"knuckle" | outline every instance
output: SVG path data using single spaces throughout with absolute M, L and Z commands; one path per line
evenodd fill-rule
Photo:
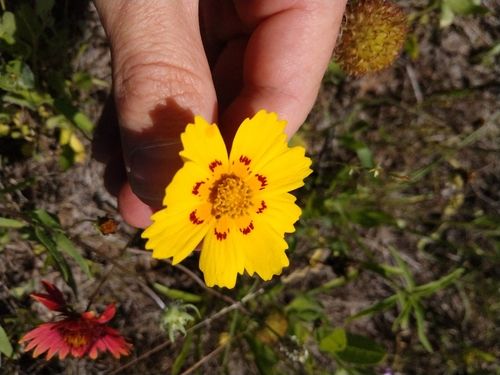
M 203 100 L 201 89 L 204 85 L 201 78 L 195 73 L 193 69 L 156 58 L 149 55 L 135 54 L 125 60 L 115 69 L 114 78 L 114 90 L 116 106 L 122 123 L 136 123 L 159 105 L 164 105 L 167 100 L 175 101 L 178 106 L 186 108 L 197 107 L 197 103 Z

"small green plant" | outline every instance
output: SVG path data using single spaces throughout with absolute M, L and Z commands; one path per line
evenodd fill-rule
M 200 318 L 200 313 L 196 306 L 192 304 L 182 304 L 177 302 L 173 302 L 167 307 L 166 307 L 162 315 L 162 326 L 166 331 L 170 340 L 173 342 L 178 334 L 186 335 L 186 327 L 197 318 L 188 312 L 190 310 L 194 313 Z

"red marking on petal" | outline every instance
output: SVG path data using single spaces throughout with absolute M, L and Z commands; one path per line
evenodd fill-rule
M 209 168 L 211 172 L 215 172 L 214 171 L 217 167 L 222 165 L 222 162 L 218 160 L 216 160 L 212 161 L 209 165 Z
M 206 182 L 203 181 L 199 181 L 198 183 L 197 181 L 192 190 L 192 194 L 194 195 L 198 195 L 199 194 L 199 190 L 201 186 L 202 185 Z
M 263 213 L 266 208 L 267 210 L 267 206 L 265 202 L 265 201 L 262 200 L 260 206 L 256 212 L 258 214 L 259 214 Z
M 221 241 L 226 239 L 227 237 L 227 233 L 229 232 L 218 232 L 217 229 L 214 229 L 214 233 L 217 239 L 217 240 Z
M 189 220 L 194 224 L 197 225 L 201 224 L 205 221 L 197 217 L 196 212 L 197 211 L 195 208 L 195 210 L 191 212 L 189 216 Z
M 245 235 L 247 235 L 254 230 L 254 226 L 252 220 L 248 226 L 244 228 L 240 228 L 240 232 Z
M 251 159 L 246 156 L 242 155 L 241 155 L 239 159 L 239 160 L 241 163 L 246 165 L 247 166 L 251 163 Z
M 268 184 L 267 181 L 267 177 L 260 174 L 256 174 L 255 176 L 256 176 L 261 185 L 261 186 L 259 190 L 263 190 Z

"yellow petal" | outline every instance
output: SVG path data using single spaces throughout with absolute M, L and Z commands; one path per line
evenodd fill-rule
M 287 121 L 279 120 L 276 113 L 261 110 L 250 119 L 245 119 L 238 129 L 233 142 L 230 157 L 230 164 L 238 163 L 241 158 L 248 158 L 250 161 L 249 167 L 254 171 L 258 170 L 268 162 L 287 150 L 286 135 L 284 131 Z
M 230 224 L 228 232 L 224 239 L 216 235 L 216 227 L 212 226 L 205 237 L 200 256 L 200 268 L 204 274 L 206 284 L 211 287 L 215 285 L 222 287 L 233 288 L 236 282 L 237 274 L 242 274 L 244 270 L 244 264 L 245 260 L 243 251 L 235 240 L 235 233 L 237 229 L 234 225 Z
M 245 269 L 251 275 L 256 272 L 263 280 L 270 280 L 274 275 L 280 274 L 283 268 L 288 266 L 289 262 L 285 252 L 288 246 L 282 235 L 278 233 L 272 228 L 260 216 L 256 215 L 253 219 L 253 230 L 247 234 L 243 234 L 240 230 L 236 234 L 236 244 L 244 250 L 245 254 Z
M 295 198 L 292 194 L 284 194 L 274 195 L 267 197 L 262 194 L 262 199 L 256 207 L 257 207 L 255 215 L 260 216 L 264 222 L 278 233 L 291 233 L 295 231 L 294 224 L 299 218 L 302 210 L 295 204 Z
M 182 168 L 177 172 L 166 190 L 166 194 L 164 199 L 163 204 L 173 211 L 180 209 L 184 209 L 187 207 L 194 207 L 202 201 L 206 194 L 210 179 L 210 173 L 204 168 L 198 164 L 193 162 L 185 162 Z
M 301 147 L 293 147 L 272 160 L 258 170 L 255 170 L 255 177 L 266 182 L 259 191 L 262 194 L 276 194 L 288 192 L 304 185 L 303 181 L 312 171 L 310 168 L 311 160 L 305 156 L 305 149 Z
M 177 213 L 173 213 L 167 208 L 157 212 L 153 217 L 154 222 L 142 233 L 142 237 L 148 239 L 145 248 L 153 250 L 153 257 L 160 259 L 173 257 L 173 263 L 177 264 L 190 254 L 193 250 L 201 241 L 206 234 L 211 224 L 211 217 L 205 213 L 206 204 L 202 204 L 190 212 Z
M 188 124 L 184 133 L 180 134 L 184 149 L 180 152 L 180 156 L 187 160 L 193 161 L 204 168 L 213 172 L 213 169 L 220 165 L 215 162 L 219 162 L 223 166 L 228 166 L 228 159 L 226 146 L 218 128 L 216 124 L 209 124 L 200 116 L 196 116 L 194 120 L 194 124 Z

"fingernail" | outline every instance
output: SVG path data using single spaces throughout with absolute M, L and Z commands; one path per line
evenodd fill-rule
M 137 196 L 147 204 L 154 207 L 160 207 L 165 193 L 165 189 L 175 173 L 182 165 L 182 160 L 178 153 L 182 150 L 182 142 L 178 139 L 164 140 L 153 143 L 149 143 L 135 146 L 126 158 L 126 168 L 130 184 L 133 191 Z

